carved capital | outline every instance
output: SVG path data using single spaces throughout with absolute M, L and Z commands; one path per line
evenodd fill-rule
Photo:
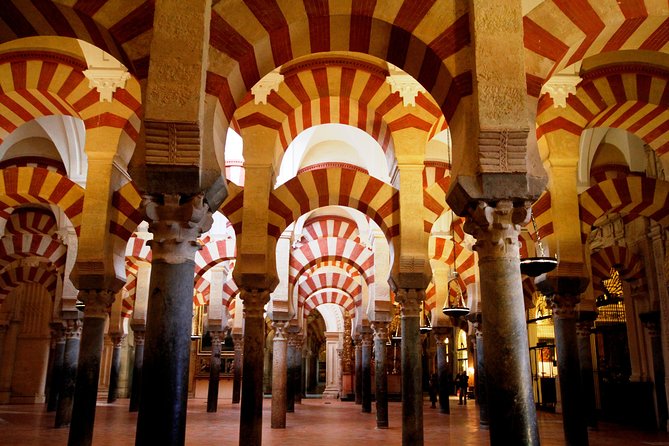
M 105 318 L 109 313 L 110 307 L 114 301 L 115 295 L 111 290 L 80 290 L 77 298 L 85 304 L 84 313 L 84 317 L 89 318 Z
M 240 289 L 240 295 L 244 305 L 244 313 L 245 317 L 263 317 L 264 307 L 270 299 L 270 291 L 263 289 L 249 289 L 251 290 Z
M 559 319 L 576 318 L 576 306 L 580 301 L 580 296 L 567 294 L 563 294 L 561 295 L 553 295 L 550 299 L 550 303 L 552 310 L 553 317 Z
M 419 317 L 422 302 L 425 298 L 425 291 L 421 289 L 398 289 L 396 296 L 396 300 L 400 305 L 402 317 Z
M 388 330 L 389 322 L 383 321 L 372 321 L 371 326 L 374 332 L 374 340 L 382 340 L 385 344 L 389 338 L 389 334 Z
M 204 203 L 204 196 L 200 194 L 190 197 L 183 197 L 179 195 L 167 194 L 161 196 L 145 196 L 142 202 L 146 216 L 149 220 L 149 230 L 153 235 L 153 240 L 146 242 L 152 248 L 153 261 L 162 261 L 173 264 L 177 264 L 194 259 L 195 253 L 199 248 L 197 238 L 204 232 L 210 229 L 213 219 L 207 204 Z
M 66 340 L 75 339 L 79 339 L 81 335 L 82 326 L 83 326 L 81 319 L 68 319 L 66 322 L 65 332 L 65 336 Z
M 278 91 L 280 86 L 284 79 L 284 76 L 276 69 L 266 75 L 252 87 L 251 92 L 254 97 L 254 102 L 256 105 L 261 104 L 267 104 L 267 98 L 271 91 Z
M 366 331 L 368 332 L 363 332 L 361 335 L 361 342 L 362 346 L 372 347 L 374 335 L 371 331 Z
M 124 66 L 121 65 L 116 67 L 91 67 L 81 73 L 89 80 L 89 88 L 94 88 L 99 92 L 99 102 L 112 102 L 113 93 L 119 88 L 124 89 L 127 80 L 131 78 L 130 74 Z
M 233 347 L 236 353 L 238 353 L 242 354 L 243 352 L 244 342 L 243 335 L 240 333 L 235 333 L 232 335 L 233 339 Z
M 576 86 L 583 80 L 576 74 L 556 74 L 546 81 L 542 87 L 541 94 L 547 93 L 553 100 L 553 104 L 554 108 L 565 108 L 567 99 L 570 94 L 576 95 Z
M 54 339 L 56 343 L 65 343 L 65 331 L 66 327 L 63 321 L 58 321 L 56 322 L 51 322 L 49 325 L 52 339 Z M 4 326 L 5 330 L 8 325 L 0 323 L 0 332 L 2 332 Z
M 297 332 L 287 332 L 288 347 L 289 346 L 298 349 L 302 347 L 303 341 L 303 337 L 301 333 Z
M 464 225 L 464 231 L 472 235 L 476 240 L 474 248 L 478 253 L 480 259 L 502 257 L 510 257 L 517 258 L 519 254 L 519 235 L 521 227 L 529 222 L 531 215 L 531 202 L 525 201 L 519 206 L 508 200 L 501 200 L 494 204 L 483 201 L 478 201 L 475 207 L 471 209 Z
M 286 339 L 286 332 L 285 330 L 287 322 L 285 321 L 277 321 L 279 320 L 272 322 L 272 325 L 274 329 L 274 341 L 285 341 Z
M 114 348 L 121 348 L 123 341 L 124 340 L 126 336 L 122 334 L 112 334 L 111 336 L 110 334 L 110 339 Z
M 592 332 L 592 328 L 594 324 L 593 321 L 589 320 L 581 320 L 576 323 L 576 333 L 578 337 L 589 337 Z

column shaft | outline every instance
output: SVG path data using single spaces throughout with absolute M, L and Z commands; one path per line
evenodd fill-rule
M 60 388 L 61 386 L 62 376 L 64 361 L 66 340 L 64 328 L 61 323 L 60 326 L 55 332 L 55 336 L 57 337 L 54 352 L 54 359 L 51 374 L 51 383 L 49 387 L 49 393 L 47 405 L 47 412 L 53 412 L 57 409 Z
M 292 413 L 295 409 L 295 404 L 297 397 L 298 390 L 296 385 L 298 378 L 298 363 L 297 350 L 300 348 L 301 342 L 298 338 L 300 337 L 299 333 L 289 332 L 287 336 L 288 341 L 287 354 L 287 375 L 286 396 L 287 402 L 286 404 L 287 412 Z
M 121 352 L 123 336 L 112 336 L 113 348 L 112 359 L 110 367 L 110 378 L 108 396 L 108 403 L 113 403 L 118 397 L 118 384 L 120 376 L 121 358 Z
M 133 326 L 133 332 L 135 349 L 131 390 L 131 395 L 129 405 L 129 411 L 134 412 L 138 411 L 141 398 L 141 389 L 143 370 L 144 347 L 145 337 L 145 325 Z
M 207 413 L 213 413 L 217 412 L 219 388 L 219 380 L 221 365 L 221 331 L 210 331 L 212 342 L 212 348 L 210 362 L 210 373 L 207 400 Z
M 362 404 L 362 413 L 371 413 L 372 401 L 371 370 L 372 344 L 372 333 L 365 332 L 362 336 Z
M 272 392 L 271 415 L 271 428 L 286 428 L 286 422 L 287 396 L 286 394 L 287 378 L 287 340 L 284 333 L 285 322 L 276 321 L 274 325 L 275 332 L 273 340 L 273 355 L 272 378 Z
M 477 402 L 479 406 L 480 420 L 480 426 L 484 428 L 488 428 L 489 422 L 487 384 L 486 370 L 484 358 L 484 345 L 483 338 L 482 323 L 475 324 L 476 342 L 477 381 L 476 383 L 477 391 Z
M 401 357 L 402 381 L 402 446 L 422 446 L 424 441 L 423 428 L 423 409 L 421 341 L 420 336 L 420 303 L 424 295 L 424 290 L 419 290 L 410 289 L 398 291 L 398 300 L 401 304 L 401 328 L 402 334 Z
M 77 365 L 79 353 L 81 329 L 81 321 L 77 320 L 68 320 L 65 334 L 66 338 L 63 366 L 60 385 L 58 404 L 55 419 L 55 428 L 69 426 L 72 418 L 72 408 L 76 383 Z
M 597 428 L 597 421 L 595 393 L 591 344 L 591 336 L 592 320 L 581 320 L 577 325 L 577 338 L 581 385 L 581 402 L 587 425 L 592 428 Z M 593 311 L 592 319 L 597 316 Z
M 386 343 L 388 339 L 388 322 L 374 322 L 372 326 L 374 330 L 375 375 L 376 418 L 376 422 L 377 428 L 388 428 L 389 424 L 388 419 L 388 402 L 387 379 Z
M 438 392 L 440 413 L 450 414 L 450 403 L 449 399 L 452 386 L 452 380 L 450 375 L 451 371 L 447 359 L 447 345 L 444 340 L 448 339 L 446 333 L 437 333 L 435 327 L 435 334 L 437 353 Z
M 554 296 L 553 307 L 554 324 L 558 363 L 558 374 L 560 382 L 560 391 L 563 413 L 563 427 L 566 445 L 588 445 L 588 439 L 587 428 L 582 409 L 581 390 L 581 381 L 576 332 L 575 305 L 579 300 L 573 296 Z
M 176 264 L 168 263 L 160 259 L 155 259 L 152 263 L 147 319 L 142 379 L 142 388 L 137 425 L 136 445 L 141 446 L 157 444 L 166 445 L 183 445 L 185 440 L 186 408 L 188 393 L 188 377 L 190 353 L 190 341 L 192 318 L 192 305 L 194 262 L 191 260 Z
M 241 397 L 242 369 L 243 371 L 243 338 L 241 334 L 233 334 L 234 346 L 234 358 L 233 381 L 232 404 L 239 404 Z
M 355 340 L 355 361 L 354 384 L 355 400 L 355 404 L 362 404 L 362 341 L 359 335 Z
M 242 391 L 240 419 L 239 444 L 251 446 L 262 446 L 262 410 L 263 396 L 262 389 L 264 353 L 264 334 L 265 322 L 263 316 L 263 308 L 269 297 L 269 291 L 251 291 L 241 290 L 244 303 L 244 313 L 245 317 L 243 366 L 245 377 L 242 382 Z

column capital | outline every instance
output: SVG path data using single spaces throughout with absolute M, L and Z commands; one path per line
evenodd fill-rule
M 301 332 L 296 332 L 288 330 L 287 329 L 286 335 L 288 342 L 289 347 L 301 348 L 303 344 L 303 337 Z
M 264 307 L 270 299 L 270 291 L 265 289 L 242 289 L 240 291 L 240 296 L 243 302 L 245 317 L 254 317 L 252 316 L 262 317 L 264 311 Z
M 221 336 L 223 332 L 218 330 L 211 330 L 209 331 L 212 341 L 212 347 L 216 346 L 220 347 L 222 339 L 221 340 Z
M 134 346 L 144 345 L 145 336 L 146 330 L 146 324 L 132 323 L 131 328 L 133 331 Z
M 66 322 L 65 332 L 65 336 L 67 340 L 72 339 L 79 339 L 81 335 L 81 332 L 83 324 L 80 319 L 68 319 Z
M 153 235 L 153 239 L 147 243 L 152 248 L 153 261 L 157 260 L 172 264 L 178 264 L 194 259 L 195 252 L 199 249 L 197 238 L 204 232 L 210 229 L 213 222 L 212 214 L 204 200 L 204 194 L 199 194 L 189 197 L 176 194 L 160 194 L 156 195 L 147 195 L 143 197 L 142 205 L 146 216 L 149 221 L 149 230 Z
M 589 337 L 592 332 L 592 328 L 594 324 L 593 320 L 578 320 L 576 323 L 576 333 L 578 337 Z
M 102 318 L 102 319 L 106 318 L 109 313 L 110 308 L 115 298 L 115 294 L 112 290 L 96 289 L 83 289 L 79 291 L 78 299 L 84 303 L 84 317 Z
M 418 317 L 421 309 L 421 304 L 425 297 L 425 289 L 406 289 L 400 288 L 397 292 L 395 301 L 396 300 L 401 306 L 402 317 Z
M 236 353 L 237 352 L 242 353 L 243 351 L 244 342 L 243 335 L 242 333 L 233 333 L 232 338 L 233 336 L 233 347 Z
M 65 323 L 62 321 L 56 321 L 49 324 L 51 335 L 57 342 L 65 342 Z M 0 323 L 0 332 L 7 328 L 7 324 Z
M 520 232 L 520 228 L 529 222 L 531 215 L 531 201 L 525 201 L 518 204 L 508 200 L 502 200 L 495 202 L 487 202 L 479 199 L 469 210 L 464 226 L 464 231 L 472 235 L 476 240 L 474 247 L 481 259 L 488 257 L 510 257 L 517 258 L 519 254 L 519 243 L 518 236 Z
M 387 342 L 389 338 L 389 331 L 388 333 L 389 321 L 372 321 L 371 326 L 374 333 L 374 340 L 380 340 L 384 342 Z
M 274 329 L 274 340 L 279 340 L 284 341 L 287 339 L 286 334 L 286 326 L 288 322 L 286 321 L 280 320 L 276 320 L 272 322 L 272 325 Z
M 370 346 L 373 344 L 374 334 L 370 331 L 365 331 L 361 333 L 362 346 Z
M 109 337 L 111 341 L 114 348 L 120 348 L 124 339 L 125 339 L 126 335 L 121 333 L 112 333 L 114 334 L 109 334 Z
M 562 295 L 553 295 L 550 299 L 550 303 L 554 318 L 563 319 L 576 318 L 576 306 L 580 300 L 580 297 L 576 295 L 564 294 Z

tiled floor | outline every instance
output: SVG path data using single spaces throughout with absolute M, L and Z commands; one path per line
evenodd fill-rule
M 310 399 L 296 406 L 296 411 L 287 415 L 287 429 L 278 430 L 269 428 L 270 400 L 265 400 L 263 415 L 263 445 L 356 446 L 401 445 L 401 403 L 389 403 L 390 430 L 375 430 L 375 414 L 362 414 L 359 406 L 351 402 L 344 402 Z M 45 413 L 42 405 L 29 406 L 0 406 L 0 446 L 63 445 L 67 444 L 67 429 L 53 429 L 54 413 Z M 451 400 L 451 415 L 444 415 L 426 405 L 424 411 L 425 445 L 489 445 L 488 431 L 479 429 L 477 406 L 471 403 L 466 406 L 458 406 L 456 400 Z M 218 413 L 212 414 L 206 413 L 206 400 L 192 399 L 189 404 L 186 444 L 202 446 L 238 444 L 239 405 L 232 405 L 229 401 L 221 400 Z M 136 414 L 128 413 L 128 399 L 123 399 L 113 404 L 107 404 L 101 400 L 97 406 L 94 446 L 134 445 Z M 669 445 L 669 434 L 638 431 L 600 422 L 599 430 L 590 432 L 590 446 Z M 542 446 L 564 445 L 560 415 L 539 412 L 539 426 Z

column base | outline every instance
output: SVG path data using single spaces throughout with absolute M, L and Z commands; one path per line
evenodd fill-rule
M 12 396 L 9 400 L 9 404 L 15 404 L 19 405 L 24 404 L 44 404 L 46 400 L 44 395 L 36 395 L 32 396 Z
M 340 393 L 339 389 L 330 389 L 326 388 L 323 393 L 322 395 L 322 399 L 338 399 Z

